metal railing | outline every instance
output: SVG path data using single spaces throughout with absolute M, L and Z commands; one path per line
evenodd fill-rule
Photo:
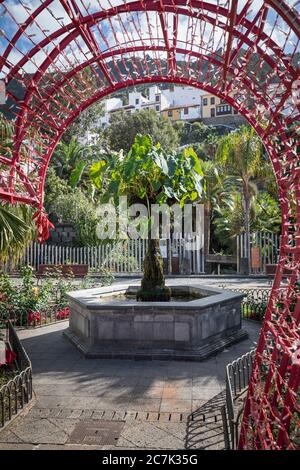
M 41 312 L 36 313 L 18 312 L 13 311 L 8 314 L 0 312 L 0 328 L 6 324 L 8 319 L 14 327 L 21 328 L 34 328 L 39 327 L 46 326 L 68 320 L 69 318 L 69 313 L 66 313 L 66 308 L 59 311 L 54 304 L 52 305 L 50 304 L 47 309 L 45 309 Z
M 248 386 L 251 374 L 253 361 L 255 354 L 255 348 L 226 366 L 226 418 L 225 423 L 228 427 L 225 426 L 225 433 L 224 433 L 226 449 L 236 449 L 239 435 L 240 420 L 243 410 L 244 400 Z
M 28 404 L 32 398 L 32 369 L 30 360 L 17 335 L 12 323 L 8 320 L 7 325 L 7 335 L 6 340 L 11 350 L 16 354 L 15 363 L 17 370 L 17 374 L 4 385 L 0 389 L 0 429 L 6 424 Z
M 271 288 L 236 288 L 229 286 L 225 284 L 221 284 L 219 287 L 230 290 L 236 292 L 243 293 L 244 295 L 241 306 L 241 315 L 243 319 L 258 321 L 260 322 L 263 321 L 267 306 L 271 291 Z
M 251 259 L 251 249 L 254 247 L 258 248 L 258 257 L 256 266 L 254 267 L 252 261 L 250 266 L 251 274 L 266 274 L 268 264 L 277 264 L 281 240 L 280 234 L 267 232 L 258 232 L 254 233 L 250 233 L 249 242 L 245 233 L 238 235 L 236 240 L 237 244 L 238 273 L 240 271 L 240 258 Z

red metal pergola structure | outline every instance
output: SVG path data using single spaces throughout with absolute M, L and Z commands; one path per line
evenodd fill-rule
M 0 78 L 6 85 L 7 102 L 0 109 L 14 119 L 15 130 L 13 148 L 0 147 L 0 199 L 11 203 L 20 202 L 37 207 L 36 217 L 42 239 L 48 237 L 48 220 L 43 208 L 43 190 L 48 164 L 54 149 L 65 130 L 80 113 L 94 102 L 125 87 L 148 83 L 169 82 L 197 87 L 212 93 L 229 103 L 244 116 L 260 136 L 271 159 L 276 176 L 282 213 L 282 241 L 278 266 L 265 318 L 259 340 L 242 423 L 239 449 L 297 449 L 300 440 L 299 397 L 300 367 L 300 337 L 299 330 L 300 308 L 300 162 L 299 158 L 300 88 L 299 60 L 300 56 L 300 1 L 271 0 L 75 0 L 0 0 Z M 290 275 L 282 278 L 287 268 Z

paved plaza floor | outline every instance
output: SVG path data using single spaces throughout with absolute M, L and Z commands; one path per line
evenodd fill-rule
M 224 403 L 225 373 L 225 365 L 255 347 L 261 325 L 244 320 L 243 327 L 249 334 L 249 339 L 234 345 L 204 362 L 126 360 L 98 359 L 85 359 L 69 342 L 62 334 L 69 322 L 61 322 L 57 324 L 32 330 L 21 330 L 19 335 L 32 362 L 33 370 L 33 383 L 35 397 L 29 411 L 18 416 L 10 425 L 0 432 L 0 449 L 60 449 L 64 450 L 73 449 L 220 449 L 224 449 L 223 427 L 220 407 Z M 106 438 L 100 433 L 107 428 Z
M 203 362 L 141 361 L 84 359 L 61 333 L 67 326 L 67 322 L 19 333 L 32 361 L 33 367 L 35 400 L 33 406 L 27 414 L 17 417 L 0 435 L 0 449 L 78 449 L 91 448 L 88 444 L 77 445 L 69 443 L 71 434 L 78 422 L 96 420 L 125 422 L 115 447 L 122 449 L 145 449 L 224 448 L 223 429 L 220 407 L 224 402 L 224 374 L 226 364 L 253 348 L 260 327 L 254 323 L 245 321 L 243 326 L 249 333 L 249 339 L 233 346 L 214 357 Z M 91 446 L 95 448 L 113 448 L 114 446 Z

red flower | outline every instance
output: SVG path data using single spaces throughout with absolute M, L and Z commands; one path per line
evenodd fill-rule
M 13 351 L 7 350 L 6 351 L 6 364 L 12 364 L 16 357 L 16 355 Z
M 41 315 L 39 311 L 35 312 L 33 311 L 29 311 L 28 314 L 28 324 L 37 323 L 39 323 L 41 320 Z
M 4 293 L 0 293 L 0 300 L 1 302 L 5 302 L 7 299 L 7 295 Z
M 61 310 L 57 313 L 57 317 L 55 317 L 59 320 L 65 319 L 69 318 L 69 307 L 65 307 L 67 308 Z

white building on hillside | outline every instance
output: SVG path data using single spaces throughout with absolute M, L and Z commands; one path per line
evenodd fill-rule
M 102 127 L 106 127 L 109 123 L 109 118 L 110 112 L 123 106 L 122 100 L 119 98 L 111 98 L 104 101 L 103 100 L 104 110 L 104 114 L 100 119 L 100 124 Z
M 134 90 L 129 92 L 128 99 L 128 105 L 123 104 L 120 99 L 112 98 L 105 100 L 104 116 L 100 120 L 101 126 L 106 128 L 109 124 L 111 114 L 122 110 L 130 114 L 138 110 L 147 109 L 153 109 L 158 113 L 176 107 L 183 107 L 182 119 L 188 120 L 201 118 L 201 99 L 203 92 L 192 87 L 180 86 L 175 86 L 170 89 L 162 90 L 156 85 L 155 85 L 148 88 L 148 96 L 146 96 L 141 92 Z M 189 112 L 185 112 L 187 108 Z
M 193 87 L 185 86 L 174 86 L 174 89 L 163 90 L 164 95 L 168 101 L 170 107 L 189 106 L 201 106 L 201 100 L 204 93 L 202 90 Z

